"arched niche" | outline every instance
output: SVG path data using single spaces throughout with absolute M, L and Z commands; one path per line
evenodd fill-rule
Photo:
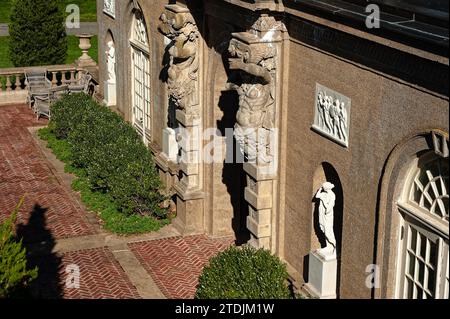
M 315 171 L 313 178 L 313 184 L 311 198 L 312 221 L 311 234 L 311 244 L 310 251 L 314 251 L 326 247 L 326 242 L 325 237 L 319 226 L 319 201 L 315 197 L 317 192 L 324 182 L 331 182 L 335 186 L 332 190 L 336 196 L 334 211 L 334 220 L 333 227 L 336 240 L 336 248 L 338 264 L 337 271 L 337 295 L 339 298 L 340 274 L 341 263 L 340 259 L 342 244 L 342 230 L 344 202 L 343 188 L 337 171 L 329 162 L 323 162 Z
M 104 77 L 105 77 L 104 90 L 104 103 L 109 107 L 117 105 L 117 78 L 116 80 L 117 72 L 117 66 L 116 68 L 117 56 L 116 47 L 113 34 L 111 30 L 107 30 L 104 40 L 105 46 L 105 52 L 103 53 L 105 56 L 105 65 L 106 65 Z

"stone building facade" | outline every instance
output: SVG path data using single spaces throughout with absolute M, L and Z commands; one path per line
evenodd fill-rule
M 411 298 L 448 296 L 448 145 L 449 141 L 448 70 L 448 5 L 440 2 L 435 10 L 421 10 L 421 0 L 410 1 L 411 5 L 400 9 L 388 1 L 373 1 L 381 11 L 381 28 L 367 28 L 367 1 L 263 0 L 203 0 L 181 1 L 149 0 L 98 0 L 99 46 L 100 84 L 108 80 L 107 43 L 114 42 L 116 61 L 116 105 L 109 106 L 133 124 L 154 154 L 157 167 L 177 210 L 176 227 L 185 235 L 203 233 L 213 236 L 236 236 L 237 244 L 246 243 L 269 249 L 286 262 L 294 286 L 300 290 L 308 280 L 308 258 L 310 252 L 324 245 L 318 225 L 316 192 L 325 181 L 335 184 L 334 228 L 337 241 L 337 298 Z

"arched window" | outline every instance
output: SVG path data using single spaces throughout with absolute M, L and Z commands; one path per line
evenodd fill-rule
M 132 95 L 133 107 L 132 122 L 137 131 L 142 137 L 145 144 L 147 144 L 151 139 L 151 107 L 150 74 L 150 64 L 149 55 L 150 49 L 145 20 L 140 10 L 136 10 L 133 18 L 130 42 L 131 46 L 132 84 Z
M 397 298 L 421 299 L 430 298 L 449 298 L 449 257 L 448 253 L 449 221 L 449 169 L 448 160 L 438 156 L 433 153 L 429 153 L 417 159 L 413 164 L 406 183 L 401 200 L 397 203 L 402 219 L 400 239 L 397 284 Z

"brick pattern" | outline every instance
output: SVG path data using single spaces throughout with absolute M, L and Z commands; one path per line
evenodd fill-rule
M 140 297 L 136 289 L 112 254 L 107 247 L 99 248 L 66 253 L 60 257 L 53 254 L 52 255 L 39 258 L 32 258 L 32 264 L 39 266 L 39 276 L 36 282 L 31 286 L 34 297 L 39 298 L 54 299 L 58 298 L 71 299 L 139 299 Z M 74 278 L 70 272 L 74 264 L 79 268 L 79 289 L 75 285 L 76 281 L 72 281 Z
M 95 226 L 91 225 L 87 218 L 87 214 L 72 196 L 70 190 L 60 184 L 51 167 L 28 131 L 27 127 L 44 125 L 48 122 L 42 119 L 37 121 L 27 106 L 5 106 L 0 108 L 0 222 L 6 218 L 14 208 L 21 197 L 25 194 L 25 202 L 18 215 L 17 233 L 23 238 L 26 249 L 42 244 L 39 255 L 29 255 L 27 259 L 30 267 L 39 266 L 39 276 L 31 285 L 31 293 L 38 298 L 96 299 L 103 298 L 140 298 L 138 292 L 111 252 L 107 247 L 70 252 L 58 255 L 52 251 L 58 239 L 83 236 L 97 233 Z M 200 273 L 211 257 L 233 244 L 233 238 L 212 239 L 205 236 L 190 236 L 161 239 L 130 244 L 129 246 L 145 269 L 149 272 L 165 296 L 169 298 L 193 298 Z M 80 289 L 69 288 L 66 284 L 69 275 L 66 271 L 68 265 L 77 265 L 80 270 Z
M 178 237 L 129 244 L 129 246 L 140 262 L 151 275 L 163 294 L 168 298 L 173 299 L 189 299 L 194 297 L 199 277 L 204 267 L 208 262 L 210 258 L 216 255 L 234 243 L 234 239 L 228 238 L 213 239 L 203 235 L 198 236 Z
M 0 223 L 8 216 L 17 204 L 21 197 L 25 195 L 25 201 L 18 215 L 17 223 L 25 225 L 22 230 L 26 240 L 40 241 L 46 239 L 45 236 L 52 236 L 56 238 L 65 238 L 93 234 L 97 231 L 88 222 L 86 214 L 64 186 L 60 184 L 40 150 L 33 140 L 27 128 L 33 126 L 42 126 L 48 122 L 44 119 L 36 120 L 35 115 L 24 105 L 22 106 L 1 106 L 0 127 Z

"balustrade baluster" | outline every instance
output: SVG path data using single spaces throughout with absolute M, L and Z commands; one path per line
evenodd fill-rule
M 12 90 L 11 88 L 11 84 L 10 75 L 6 75 L 6 91 L 10 91 Z
M 18 91 L 22 89 L 21 86 L 20 78 L 21 74 L 16 74 L 15 86 L 15 90 Z
M 52 84 L 53 88 L 55 86 L 57 86 L 58 82 L 57 84 L 58 80 L 57 82 L 57 72 L 53 71 L 51 72 L 52 74 Z

